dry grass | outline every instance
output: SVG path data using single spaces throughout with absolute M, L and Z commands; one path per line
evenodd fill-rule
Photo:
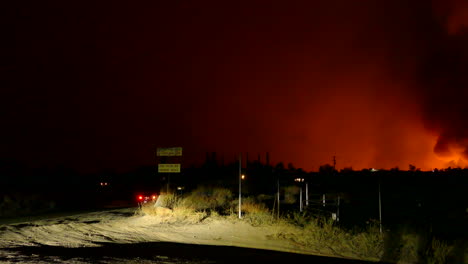
M 272 232 L 270 239 L 288 240 L 302 248 L 326 255 L 373 261 L 378 261 L 382 258 L 384 251 L 384 236 L 380 234 L 378 226 L 374 223 L 369 225 L 366 229 L 349 231 L 338 227 L 333 220 L 297 212 L 285 217 L 277 219 L 265 205 L 254 198 L 244 198 L 242 202 L 243 219 L 238 220 L 238 200 L 232 200 L 232 193 L 224 189 L 216 189 L 200 188 L 182 198 L 172 195 L 166 195 L 158 204 L 164 207 L 144 206 L 140 212 L 147 215 L 155 216 L 158 222 L 165 223 L 198 223 L 207 219 L 223 219 L 229 221 L 244 221 L 253 226 L 268 227 Z M 430 264 L 445 263 L 451 249 L 447 244 L 437 240 L 433 240 L 430 249 L 426 252 L 418 252 L 421 240 L 417 235 L 405 231 L 402 236 L 403 240 L 398 257 L 394 262 L 407 263 L 417 263 L 422 254 Z M 221 217 L 218 212 L 226 213 L 226 211 L 231 213 L 226 216 Z
M 402 235 L 402 242 L 403 246 L 401 249 L 400 260 L 406 263 L 417 263 L 419 258 L 419 253 L 418 251 L 420 246 L 419 245 L 420 241 L 417 235 L 413 233 L 406 233 Z
M 181 223 L 192 224 L 201 222 L 207 216 L 207 212 L 196 212 L 193 208 L 177 205 L 176 205 L 171 209 L 163 207 L 156 207 L 152 204 L 148 204 L 141 207 L 141 214 L 147 215 L 155 217 L 155 222 L 160 223 Z
M 230 190 L 222 188 L 214 188 L 200 187 L 195 190 L 180 200 L 180 205 L 187 207 L 192 208 L 197 211 L 204 210 L 221 210 L 227 208 L 232 198 L 232 194 Z
M 294 204 L 297 202 L 297 198 L 296 198 L 299 193 L 299 187 L 294 185 L 292 186 L 288 186 L 284 187 L 284 200 L 283 202 L 287 204 Z
M 207 218 L 208 214 L 214 217 L 217 215 L 216 209 L 224 208 L 228 207 L 232 194 L 229 190 L 221 188 L 210 188 L 202 187 L 197 189 L 185 196 L 178 196 L 174 194 L 161 194 L 155 204 L 149 204 L 141 207 L 140 213 L 146 215 L 154 216 L 158 222 L 171 223 L 181 222 L 186 223 L 197 223 Z
M 323 254 L 337 256 L 347 258 L 352 258 L 375 261 L 380 260 L 383 250 L 383 238 L 376 227 L 372 226 L 366 230 L 359 232 L 348 232 L 337 227 L 333 221 L 329 219 L 308 217 L 304 215 L 296 214 L 289 217 L 288 221 L 281 224 L 282 228 L 277 232 L 277 238 L 282 239 L 288 239 L 304 247 Z
M 26 215 L 36 214 L 51 211 L 55 209 L 56 205 L 55 201 L 43 196 L 44 195 L 25 193 L 12 193 L 10 194 L 0 194 L 0 217 L 8 217 Z
M 269 213 L 269 211 L 267 207 L 262 203 L 256 202 L 254 198 L 251 198 L 249 197 L 242 200 L 242 211 L 248 214 L 254 214 Z M 237 199 L 235 202 L 236 203 L 238 203 Z
M 436 239 L 431 240 L 431 244 L 430 248 L 427 253 L 428 257 L 428 259 L 427 263 L 430 264 L 440 264 L 447 263 L 449 255 L 453 247 L 448 245 L 447 243 Z

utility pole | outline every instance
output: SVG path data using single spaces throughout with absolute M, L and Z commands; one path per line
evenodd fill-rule
M 382 214 L 381 199 L 381 195 L 380 180 L 379 181 L 378 187 L 379 201 L 379 228 L 381 234 L 382 232 Z
M 167 189 L 166 193 L 169 194 L 169 190 L 170 186 L 169 188 L 170 184 L 170 174 L 169 173 L 165 174 L 167 175 Z
M 306 202 L 306 206 L 310 205 L 309 204 L 308 188 L 308 183 L 306 183 L 305 186 L 305 190 Z
M 242 173 L 242 163 L 241 154 L 239 154 L 239 201 L 238 216 L 240 220 L 242 218 L 241 211 L 241 189 Z
M 337 206 L 337 222 L 339 222 L 340 216 L 340 210 L 339 212 L 340 206 L 340 195 L 338 195 Z
M 277 185 L 277 217 L 279 220 L 280 212 L 280 185 L 279 176 L 278 174 Z
M 300 212 L 304 211 L 303 210 L 303 206 L 302 191 L 302 184 L 300 184 Z
M 335 172 L 336 168 L 336 156 L 333 156 L 333 169 Z

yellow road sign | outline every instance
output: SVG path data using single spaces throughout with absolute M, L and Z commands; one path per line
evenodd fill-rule
M 161 173 L 180 173 L 181 168 L 181 164 L 158 164 L 158 172 Z
M 173 147 L 171 148 L 157 148 L 157 156 L 182 156 L 182 147 Z

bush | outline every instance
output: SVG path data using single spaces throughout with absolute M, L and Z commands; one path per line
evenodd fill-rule
M 33 215 L 47 212 L 55 210 L 55 202 L 44 195 L 40 194 L 30 193 L 11 193 L 7 194 L 0 194 L 0 217 L 7 217 L 20 216 Z
M 427 263 L 430 264 L 442 264 L 447 263 L 448 258 L 452 247 L 450 246 L 445 242 L 436 239 L 432 239 L 430 247 L 428 250 L 427 255 Z
M 249 214 L 264 213 L 269 213 L 269 211 L 263 203 L 257 202 L 255 198 L 249 197 L 245 197 L 247 198 L 242 199 L 242 211 Z M 238 200 L 235 201 L 238 203 Z
M 379 260 L 383 252 L 383 238 L 380 234 L 378 228 L 374 226 L 362 231 L 346 231 L 336 226 L 336 222 L 328 218 L 318 217 L 304 213 L 292 213 L 287 218 L 285 223 L 280 221 L 277 222 L 283 227 L 277 232 L 277 237 L 283 239 L 288 239 L 307 248 L 318 252 L 322 254 L 351 258 L 356 258 L 375 261 Z
M 171 209 L 178 205 L 178 204 L 180 201 L 180 197 L 174 194 L 161 194 L 158 198 L 155 204 L 156 207 L 162 207 L 171 208 Z
M 292 186 L 288 186 L 284 188 L 284 203 L 289 204 L 293 204 L 297 202 L 296 196 L 299 194 L 299 187 L 294 185 Z
M 182 205 L 184 200 L 176 195 L 172 194 L 164 194 L 159 197 L 157 202 L 154 204 L 145 204 L 140 208 L 139 213 L 142 214 L 156 217 L 156 222 L 163 223 L 174 223 L 178 222 L 189 223 L 197 223 L 201 221 L 206 218 L 207 214 L 206 212 L 198 212 L 193 208 Z
M 229 189 L 219 188 L 199 187 L 188 195 L 182 199 L 181 204 L 187 207 L 192 208 L 197 211 L 206 210 L 217 210 L 225 209 L 229 207 L 229 202 L 232 198 L 232 193 Z
M 193 223 L 200 222 L 208 216 L 208 210 L 211 215 L 216 214 L 215 210 L 221 208 L 227 208 L 232 197 L 232 194 L 229 190 L 221 188 L 215 188 L 201 187 L 184 197 L 173 194 L 164 194 L 160 195 L 156 203 L 142 206 L 139 212 L 146 215 L 157 216 L 160 222 L 174 222 L 183 221 Z

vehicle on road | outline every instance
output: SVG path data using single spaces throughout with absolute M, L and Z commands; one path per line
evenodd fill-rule
M 155 203 L 157 201 L 158 195 L 157 193 L 145 192 L 141 192 L 137 194 L 136 198 L 137 202 L 140 207 L 145 204 L 151 203 Z

